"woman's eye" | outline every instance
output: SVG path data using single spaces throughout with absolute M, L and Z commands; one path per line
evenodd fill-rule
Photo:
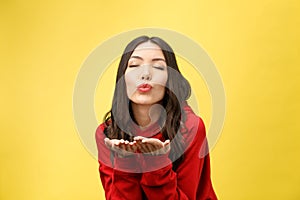
M 128 67 L 130 68 L 135 67 L 141 66 L 139 65 L 129 65 Z
M 163 70 L 166 68 L 163 66 L 152 66 L 156 69 Z

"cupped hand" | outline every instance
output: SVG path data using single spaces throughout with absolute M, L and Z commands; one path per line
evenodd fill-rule
M 148 138 L 140 136 L 137 136 L 133 138 L 136 143 L 136 145 L 140 152 L 151 155 L 160 155 L 168 153 L 170 150 L 170 140 L 167 140 L 164 142 L 156 138 Z
M 143 153 L 147 155 L 160 155 L 168 153 L 170 150 L 170 140 L 165 140 L 167 141 L 163 142 L 156 138 L 148 138 L 140 136 L 136 136 L 138 137 L 134 137 L 134 141 L 132 142 L 127 141 L 122 139 L 113 139 L 105 138 L 104 140 L 107 147 L 118 154 L 119 157 L 126 157 L 134 155 L 136 153 Z
M 137 146 L 135 141 L 132 142 L 126 141 L 122 139 L 113 139 L 105 138 L 104 141 L 106 146 L 113 151 L 117 153 L 119 157 L 126 157 L 134 155 L 137 151 Z

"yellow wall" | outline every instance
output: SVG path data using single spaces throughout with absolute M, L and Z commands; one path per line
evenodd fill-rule
M 113 35 L 136 28 L 149 27 L 167 28 L 184 34 L 199 43 L 208 53 L 215 63 L 222 77 L 226 91 L 227 105 L 226 119 L 221 137 L 211 154 L 213 184 L 219 197 L 224 200 L 241 199 L 300 199 L 300 163 L 299 158 L 300 148 L 299 104 L 300 98 L 299 80 L 300 69 L 299 64 L 300 26 L 299 1 L 262 0 L 244 1 L 231 0 L 227 1 L 102 1 L 31 1 L 0 1 L 0 67 L 1 106 L 0 175 L 0 199 L 7 200 L 19 199 L 38 200 L 102 199 L 103 195 L 97 170 L 98 164 L 82 145 L 75 128 L 72 110 L 72 94 L 75 80 L 82 63 L 95 47 Z

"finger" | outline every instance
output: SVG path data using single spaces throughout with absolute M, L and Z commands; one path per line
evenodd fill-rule
M 142 151 L 142 147 L 141 142 L 136 142 L 135 140 L 136 151 L 137 153 L 141 153 Z
M 162 148 L 163 148 L 164 145 L 165 144 L 158 139 L 152 138 L 151 139 L 147 139 L 145 142 L 148 144 L 150 144 L 156 149 L 154 151 L 158 150 Z
M 140 151 L 143 153 L 148 153 L 149 151 L 149 150 L 146 143 L 144 142 L 145 143 L 140 143 Z
M 156 150 L 155 146 L 152 145 L 152 144 L 144 142 L 143 145 L 142 143 L 144 153 L 148 153 L 152 152 Z
M 118 153 L 120 153 L 121 150 L 119 146 L 117 146 L 114 144 L 113 144 L 111 149 L 115 152 Z
M 129 144 L 132 148 L 134 151 L 135 153 L 137 149 L 137 142 L 135 141 L 131 142 Z
M 116 145 L 117 147 L 119 145 L 119 141 L 115 139 L 113 139 L 105 138 L 104 141 L 107 147 L 111 149 L 114 148 L 112 147 Z
M 120 139 L 122 140 L 118 140 L 115 142 L 119 145 L 115 145 L 115 151 L 119 151 L 117 152 L 123 156 L 132 155 L 134 152 L 135 151 L 133 147 L 132 147 L 134 143 L 137 143 L 135 142 L 133 143 L 126 140 L 124 140 Z
M 150 144 L 163 146 L 163 141 L 162 143 L 159 139 L 153 138 L 146 138 L 142 140 L 142 142 L 149 143 Z
M 136 136 L 135 138 L 134 136 L 134 141 L 140 141 L 144 139 L 145 137 L 140 136 Z
M 157 149 L 156 145 L 151 144 L 147 144 L 147 149 L 148 147 L 149 152 L 155 152 Z
M 143 140 L 143 143 L 147 146 L 148 150 L 155 151 L 161 148 L 162 148 L 163 144 L 159 141 L 150 139 L 146 139 L 148 140 Z
M 107 141 L 111 143 L 111 145 L 117 145 L 118 146 L 120 142 L 120 140 L 116 139 L 110 139 Z
M 104 141 L 105 145 L 109 148 L 112 148 L 112 144 L 109 138 L 105 138 Z
M 166 140 L 163 144 L 163 146 L 165 146 L 169 144 L 170 144 L 170 140 Z
M 135 153 L 137 148 L 135 144 L 136 143 L 130 142 L 127 146 L 127 151 L 129 151 L 133 153 Z
M 129 141 L 125 141 L 123 145 L 124 146 L 124 150 L 128 152 L 132 152 L 131 147 L 129 143 Z
M 120 149 L 126 151 L 126 145 L 125 144 L 121 142 L 119 146 Z
M 160 140 L 147 140 L 146 143 L 148 144 L 147 149 L 148 150 L 150 151 L 151 155 L 157 155 L 164 154 L 168 152 L 169 152 L 170 148 L 170 140 L 166 140 L 165 142 L 161 142 Z M 148 146 L 151 144 L 153 146 Z M 147 143 L 150 142 L 152 143 Z
M 125 151 L 127 151 L 127 144 L 128 144 L 130 143 L 126 140 L 121 139 L 120 142 L 120 148 Z
M 160 144 L 155 144 L 155 151 L 153 152 L 155 155 L 164 154 L 164 147 L 163 143 L 158 143 Z
M 165 141 L 164 143 L 163 152 L 165 153 L 169 152 L 171 148 L 170 141 Z
M 122 139 L 120 141 L 119 139 L 120 145 L 123 145 L 125 141 Z

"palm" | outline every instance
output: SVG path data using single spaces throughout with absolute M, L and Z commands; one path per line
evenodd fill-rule
M 135 137 L 133 142 L 125 141 L 122 138 L 121 140 L 115 139 L 111 139 L 105 138 L 105 142 L 106 146 L 120 155 L 121 157 L 134 155 L 136 153 L 141 153 L 153 155 L 157 155 L 166 154 L 170 149 L 170 142 L 171 141 L 167 140 L 163 142 L 158 139 L 154 138 L 147 138 L 139 136 Z

